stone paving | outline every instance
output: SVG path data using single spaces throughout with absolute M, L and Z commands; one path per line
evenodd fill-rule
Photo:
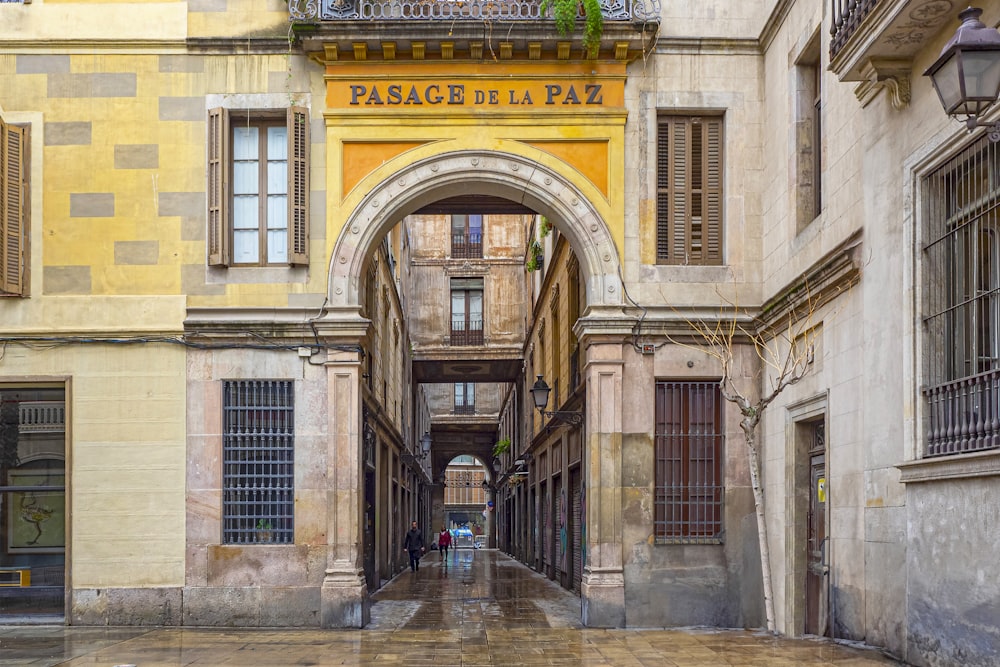
M 579 598 L 499 552 L 489 550 L 457 550 L 443 563 L 434 551 L 423 559 L 418 572 L 405 571 L 375 594 L 371 624 L 363 630 L 161 628 L 101 628 L 52 625 L 0 625 L 0 665 L 135 667 L 222 666 L 259 667 L 349 665 L 479 666 L 492 665 L 569 665 L 623 667 L 867 667 L 901 664 L 873 649 L 818 639 L 781 639 L 762 632 L 706 629 L 664 630 L 600 630 L 581 627 Z

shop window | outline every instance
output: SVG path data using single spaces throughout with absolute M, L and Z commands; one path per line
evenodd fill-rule
M 29 135 L 28 128 L 9 123 L 0 118 L 0 295 L 27 296 L 27 271 L 29 222 L 28 217 L 28 178 L 29 170 L 28 163 Z
M 225 544 L 293 543 L 294 495 L 294 383 L 286 380 L 239 380 L 223 382 L 223 540 Z
M 308 264 L 309 139 L 309 118 L 307 109 L 294 107 L 276 112 L 242 112 L 221 108 L 209 111 L 208 218 L 208 244 L 209 264 L 216 266 L 264 266 Z
M 655 538 L 662 542 L 720 542 L 722 535 L 723 472 L 722 467 L 724 439 L 722 425 L 722 400 L 718 382 L 661 381 L 656 383 L 655 402 Z
M 923 394 L 927 411 L 925 454 L 935 456 L 1000 448 L 1000 236 L 1000 218 L 996 209 L 1000 203 L 1000 149 L 984 135 L 981 139 L 924 179 L 926 210 L 922 262 L 925 304 L 924 359 L 926 378 Z
M 689 116 L 663 115 L 658 120 L 657 145 L 657 262 L 663 264 L 698 265 L 717 265 L 722 263 L 722 226 L 723 120 L 721 116 Z

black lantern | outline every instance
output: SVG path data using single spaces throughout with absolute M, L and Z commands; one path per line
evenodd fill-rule
M 983 10 L 970 7 L 960 13 L 961 24 L 936 61 L 923 75 L 930 77 L 947 115 L 964 119 L 970 131 L 981 124 L 978 119 L 995 103 L 1000 92 L 1000 33 L 997 29 L 988 27 L 979 20 Z
M 530 391 L 533 397 L 535 408 L 541 411 L 547 406 L 550 389 L 543 379 L 542 375 L 538 375 L 536 381 Z
M 549 394 L 551 389 L 539 374 L 536 381 L 530 390 L 536 409 L 544 416 L 559 419 L 570 424 L 579 425 L 583 423 L 583 416 L 582 412 L 572 411 L 550 411 L 544 410 L 548 402 Z
M 429 432 L 426 432 L 421 436 L 420 441 L 421 449 L 424 454 L 427 454 L 431 448 L 432 440 Z

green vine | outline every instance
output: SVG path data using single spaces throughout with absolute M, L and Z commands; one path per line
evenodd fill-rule
M 547 237 L 551 233 L 552 225 L 546 217 L 542 216 L 540 223 L 540 236 L 543 238 Z
M 601 37 L 603 33 L 603 18 L 600 5 L 600 0 L 542 0 L 540 8 L 543 15 L 550 10 L 555 21 L 556 28 L 560 35 L 565 36 L 576 30 L 576 20 L 582 4 L 585 18 L 583 33 L 583 45 L 585 52 L 589 55 L 593 54 L 600 45 Z
M 493 450 L 494 457 L 498 457 L 508 452 L 511 446 L 511 442 L 509 438 L 503 438 L 495 443 Z

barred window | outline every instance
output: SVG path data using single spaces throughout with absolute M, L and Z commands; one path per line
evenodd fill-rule
M 924 336 L 925 383 L 923 393 L 927 410 L 925 455 L 935 456 L 1000 448 L 1000 236 L 1000 148 L 984 136 L 925 178 L 925 242 L 922 259 L 925 307 Z
M 700 382 L 662 381 L 656 383 L 655 402 L 656 431 L 655 436 L 655 538 L 661 542 L 720 542 L 722 537 L 723 471 L 722 399 L 717 381 Z
M 224 452 L 223 489 L 223 540 L 225 544 L 294 543 L 294 437 L 293 382 L 285 380 L 240 380 L 224 382 L 223 448 Z

